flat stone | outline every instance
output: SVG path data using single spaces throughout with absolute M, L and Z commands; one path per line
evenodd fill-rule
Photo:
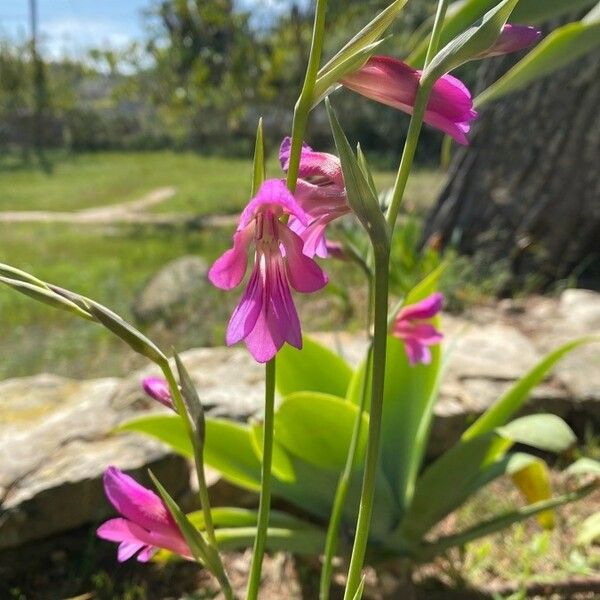
M 0 530 L 0 550 L 12 547 L 94 521 L 112 512 L 103 494 L 101 480 L 104 469 L 111 463 L 124 470 L 144 473 L 149 465 L 179 495 L 187 485 L 187 465 L 185 460 L 174 456 L 162 444 L 134 434 L 112 436 L 112 431 L 123 419 L 147 409 L 145 405 L 116 405 L 112 401 L 120 380 L 112 378 L 83 381 L 43 374 L 38 376 L 13 379 L 0 383 Z
M 600 331 L 600 294 L 591 290 L 579 289 L 567 289 L 561 294 L 559 302 L 559 313 L 576 328 L 582 331 Z
M 447 345 L 450 349 L 447 378 L 451 379 L 480 378 L 507 380 L 514 380 L 521 376 L 529 369 L 534 366 L 541 357 L 535 347 L 528 338 L 515 327 L 501 323 L 493 323 L 486 325 L 472 326 L 455 334 L 455 339 L 448 339 Z

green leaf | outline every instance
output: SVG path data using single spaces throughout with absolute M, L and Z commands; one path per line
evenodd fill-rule
M 26 282 L 39 287 L 49 288 L 49 286 L 43 281 L 26 272 L 6 264 L 0 262 L 0 276 L 10 279 Z
M 513 384 L 497 401 L 466 430 L 462 437 L 464 441 L 503 425 L 521 408 L 528 398 L 533 388 L 540 383 L 560 359 L 576 348 L 584 344 L 589 343 L 598 339 L 593 337 L 584 337 L 567 343 L 548 354 L 524 376 Z
M 277 355 L 276 385 L 280 395 L 285 396 L 295 392 L 306 391 L 320 392 L 344 397 L 352 374 L 350 366 L 338 355 L 308 336 L 303 337 L 303 347 L 300 351 L 286 343 Z
M 577 475 L 581 474 L 588 475 L 595 475 L 596 477 L 600 477 L 600 461 L 592 459 L 593 458 L 584 457 L 579 459 L 572 464 L 566 469 L 566 473 L 570 475 Z
M 584 520 L 579 527 L 579 532 L 576 539 L 576 544 L 586 546 L 591 544 L 600 539 L 600 512 L 596 512 Z
M 58 309 L 67 311 L 87 320 L 95 320 L 89 313 L 83 310 L 70 300 L 51 290 L 47 287 L 42 287 L 27 281 L 0 276 L 0 282 L 25 295 L 33 299 Z
M 253 173 L 251 195 L 253 197 L 255 196 L 266 177 L 266 172 L 264 152 L 263 120 L 261 116 L 258 123 L 256 135 L 255 147 L 253 165 Z
M 244 488 L 256 491 L 260 489 L 260 462 L 254 451 L 249 427 L 238 423 L 207 417 L 204 450 L 204 460 L 206 464 L 220 472 L 225 479 Z M 131 420 L 119 426 L 118 431 L 135 431 L 147 434 L 167 444 L 179 453 L 189 457 L 193 456 L 193 450 L 181 418 L 176 415 L 151 415 Z
M 193 555 L 196 560 L 202 562 L 208 567 L 212 568 L 210 553 L 208 545 L 198 530 L 193 525 L 151 471 L 149 471 L 150 476 L 156 488 L 192 552 Z
M 357 144 L 357 160 L 365 178 L 369 185 L 374 195 L 378 195 L 377 190 L 372 173 L 367 161 L 366 157 L 362 151 L 360 144 Z
M 365 577 L 363 576 L 355 594 L 353 598 L 353 600 L 361 600 L 364 591 L 365 581 Z
M 203 407 L 194 384 L 188 372 L 177 353 L 175 353 L 175 360 L 180 382 L 182 396 L 184 401 L 185 407 L 193 433 L 199 441 L 201 446 L 204 444 L 205 434 L 205 419 Z
M 500 531 L 516 523 L 524 521 L 541 513 L 578 500 L 584 497 L 596 489 L 595 485 L 588 485 L 566 494 L 523 507 L 478 524 L 471 528 L 451 536 L 443 537 L 424 547 L 419 555 L 420 560 L 426 560 L 456 546 L 462 546 L 474 540 Z
M 541 23 L 565 14 L 576 14 L 577 11 L 593 4 L 597 0 L 519 0 L 511 15 L 511 23 L 534 24 Z M 465 30 L 496 4 L 498 0 L 461 0 L 451 4 L 448 8 L 447 15 L 442 29 L 440 43 L 444 45 Z M 428 35 L 419 38 L 420 42 L 407 59 L 408 63 L 416 67 L 420 67 L 424 64 L 428 43 Z
M 570 0 L 566 3 L 565 0 L 520 0 L 511 17 L 512 22 L 517 23 L 532 24 L 536 24 L 551 20 L 564 15 L 572 15 L 596 2 L 598 0 Z
M 462 504 L 477 486 L 487 483 L 487 478 L 482 476 L 494 456 L 498 453 L 498 447 L 504 446 L 504 439 L 493 431 L 454 446 L 426 468 L 417 481 L 411 503 L 403 520 L 402 533 L 405 538 L 416 542 L 439 521 Z
M 275 476 L 282 481 L 287 482 L 296 482 L 296 477 L 292 462 L 286 451 L 278 440 L 274 439 L 273 442 L 272 467 L 272 471 Z M 250 424 L 251 441 L 255 452 L 261 462 L 263 461 L 263 450 L 264 424 L 256 422 Z
M 267 532 L 266 549 L 271 552 L 283 551 L 295 554 L 315 556 L 322 551 L 325 541 L 325 533 L 319 529 L 296 529 L 269 527 Z M 256 535 L 256 527 L 240 527 L 238 528 L 220 528 L 215 531 L 217 542 L 221 551 L 241 550 L 252 546 Z
M 211 509 L 211 513 L 214 526 L 218 528 L 226 528 L 252 526 L 256 526 L 258 518 L 258 511 L 254 510 L 234 507 L 217 507 Z M 271 527 L 295 529 L 315 529 L 314 525 L 296 517 L 292 516 L 285 512 L 274 510 L 270 511 L 269 523 Z M 190 522 L 197 528 L 201 530 L 205 530 L 205 524 L 203 511 L 199 510 L 187 515 Z
M 336 396 L 312 392 L 298 392 L 286 397 L 278 408 L 275 417 L 275 439 L 291 453 L 320 468 L 336 470 L 342 469 L 345 463 L 354 423 L 358 410 L 356 406 Z M 363 414 L 363 421 L 357 453 L 357 457 L 363 457 L 366 443 L 368 427 L 368 417 Z
M 422 78 L 422 85 L 433 85 L 438 78 L 487 50 L 492 46 L 500 34 L 518 0 L 504 0 L 486 13 L 479 22 L 461 33 L 440 50 L 423 71 Z
M 365 228 L 371 239 L 376 253 L 389 253 L 390 237 L 389 228 L 379 205 L 378 199 L 362 171 L 344 133 L 330 104 L 327 99 L 326 107 L 337 150 L 340 158 L 348 202 L 354 212 Z
M 577 442 L 576 436 L 562 418 L 552 414 L 534 414 L 519 418 L 498 429 L 500 434 L 516 443 L 522 443 L 546 451 L 559 453 L 569 449 Z
M 378 45 L 378 41 L 395 19 L 408 0 L 396 0 L 382 11 L 352 38 L 319 70 L 314 93 L 315 105 L 326 94 L 328 89 L 347 73 L 361 67 Z
M 90 313 L 98 321 L 129 345 L 133 350 L 158 364 L 162 364 L 167 360 L 165 356 L 153 342 L 121 317 L 106 307 L 93 300 L 82 296 Z
M 433 407 L 436 396 L 436 385 L 440 371 L 441 355 L 439 346 L 432 346 L 432 360 L 429 365 L 419 364 L 413 367 L 409 364 L 403 342 L 395 337 L 388 336 L 387 344 L 382 425 L 380 462 L 382 470 L 395 493 L 401 508 L 409 503 L 413 490 L 414 480 L 419 469 L 426 444 Z M 347 399 L 358 406 L 363 389 L 365 367 L 364 363 L 356 372 L 349 387 Z M 370 399 L 370 383 L 367 388 L 367 399 Z
M 580 21 L 568 24 L 555 30 L 542 41 L 520 61 L 494 83 L 477 96 L 475 100 L 475 106 L 480 107 L 488 103 L 520 89 L 589 53 L 600 46 L 600 24 L 597 20 L 588 22 Z
M 375 50 L 386 40 L 380 40 L 367 46 L 325 72 L 317 78 L 313 92 L 312 101 L 312 109 L 316 106 L 330 93 L 340 86 L 339 81 L 347 74 L 360 69 L 375 52 Z
M 261 472 L 260 462 L 254 451 L 249 426 L 225 420 L 207 417 L 206 422 L 206 439 L 204 449 L 204 459 L 206 464 L 219 471 L 225 479 L 244 488 L 256 491 L 260 490 Z
M 119 425 L 115 431 L 120 432 L 138 432 L 155 438 L 171 447 L 176 452 L 186 457 L 193 457 L 193 449 L 183 422 L 179 415 L 167 414 L 155 414 L 146 416 L 134 418 Z

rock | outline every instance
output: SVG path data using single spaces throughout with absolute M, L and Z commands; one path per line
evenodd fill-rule
M 600 331 L 600 294 L 591 290 L 577 289 L 568 289 L 561 294 L 559 304 L 559 311 L 561 315 L 577 329 L 584 332 Z
M 175 309 L 182 310 L 192 302 L 202 301 L 203 292 L 209 284 L 207 279 L 208 265 L 200 256 L 190 255 L 178 258 L 168 263 L 149 280 L 137 296 L 133 306 L 133 312 L 137 319 L 144 323 L 150 322 L 160 319 L 169 319 Z
M 505 380 L 513 380 L 521 376 L 539 360 L 541 356 L 529 339 L 515 327 L 501 323 L 492 323 L 487 325 L 469 326 L 462 332 L 456 332 L 454 340 L 448 339 L 447 346 L 451 348 L 448 363 L 447 379 L 481 378 Z
M 261 413 L 264 400 L 264 366 L 256 363 L 244 348 L 201 348 L 189 350 L 180 355 L 197 387 L 206 412 L 214 416 L 225 416 L 239 420 L 246 420 Z M 148 402 L 155 404 L 147 399 L 141 389 L 141 381 L 145 376 L 160 374 L 154 366 L 133 373 L 119 384 L 115 392 L 112 402 L 122 410 L 129 406 L 148 406 Z
M 113 428 L 126 417 L 135 414 L 144 406 L 118 405 L 111 402 L 120 380 L 111 378 L 79 382 L 71 379 L 43 374 L 38 376 L 8 380 L 0 384 L 0 518 L 0 550 L 16 546 L 95 521 L 114 512 L 108 504 L 102 491 L 101 476 L 107 465 L 113 464 L 124 470 L 133 471 L 147 479 L 146 470 L 149 466 L 172 492 L 179 496 L 187 487 L 189 477 L 186 461 L 170 453 L 162 444 L 138 435 L 111 435 Z

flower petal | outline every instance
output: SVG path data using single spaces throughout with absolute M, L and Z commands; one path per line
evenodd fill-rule
M 291 138 L 287 135 L 282 141 L 279 151 L 279 159 L 281 167 L 283 171 L 287 171 L 289 165 L 289 161 L 291 149 Z M 312 148 L 303 142 L 302 145 L 302 151 L 312 151 Z
M 317 291 L 326 285 L 328 280 L 326 275 L 315 261 L 304 253 L 304 243 L 302 239 L 285 225 L 280 223 L 278 226 L 279 238 L 285 249 L 285 260 L 287 276 L 292 287 L 300 292 L 307 293 Z
M 173 522 L 163 502 L 155 493 L 139 484 L 133 479 L 115 467 L 111 466 L 104 473 L 103 481 L 106 495 L 118 512 L 131 521 L 149 530 L 159 530 L 166 531 L 172 528 Z
M 249 350 L 257 361 L 263 363 L 271 360 L 286 341 L 298 348 L 301 348 L 301 335 L 300 324 L 287 281 L 283 264 L 283 259 L 272 256 L 267 265 L 265 287 L 265 295 L 263 308 L 257 320 L 254 328 L 245 340 Z
M 145 546 L 141 543 L 121 542 L 118 547 L 118 551 L 117 556 L 119 562 L 123 562 L 129 559 L 133 556 Z
M 152 398 L 163 404 L 165 406 L 169 408 L 174 409 L 172 398 L 168 382 L 164 378 L 155 376 L 150 376 L 143 379 L 142 386 L 145 392 Z
M 294 196 L 302 208 L 312 218 L 334 213 L 338 216 L 351 212 L 347 199 L 345 188 L 341 185 L 332 184 L 328 185 L 317 185 L 299 178 Z
M 270 208 L 277 217 L 283 214 L 293 215 L 303 223 L 308 224 L 309 219 L 307 214 L 301 207 L 282 181 L 278 179 L 270 179 L 263 182 L 256 195 L 246 206 L 241 215 L 238 229 L 245 227 L 252 221 L 259 210 L 264 207 Z
M 409 339 L 404 341 L 404 345 L 410 365 L 414 366 L 419 363 L 426 364 L 430 364 L 431 360 L 431 353 L 428 347 L 421 344 L 415 340 Z
M 403 307 L 399 312 L 396 319 L 396 321 L 418 319 L 427 319 L 436 316 L 441 310 L 443 306 L 444 300 L 443 294 L 439 292 L 435 292 L 422 300 L 416 303 Z
M 369 59 L 362 68 L 342 78 L 341 83 L 346 87 L 369 98 L 412 115 L 421 73 L 399 60 L 388 56 L 374 56 Z M 472 108 L 473 104 L 470 93 L 461 81 L 450 75 L 444 75 L 434 84 L 425 115 L 424 121 L 436 128 L 450 135 L 460 143 L 467 144 L 466 134 L 469 130 L 469 122 L 478 115 Z
M 245 228 L 237 230 L 233 237 L 233 247 L 225 252 L 222 256 L 215 261 L 208 273 L 208 277 L 212 284 L 216 287 L 227 290 L 237 287 L 243 279 L 247 268 L 248 252 L 249 245 L 253 237 L 254 229 L 254 225 L 247 225 Z
M 537 42 L 541 36 L 541 30 L 533 26 L 513 24 L 505 24 L 499 36 L 493 45 L 486 51 L 479 54 L 477 58 L 487 58 L 519 51 L 529 47 Z
M 263 284 L 261 275 L 259 262 L 265 258 L 258 256 L 254 268 L 243 295 L 231 318 L 227 329 L 226 338 L 227 345 L 232 345 L 247 337 L 255 327 L 257 320 L 262 309 L 263 301 Z

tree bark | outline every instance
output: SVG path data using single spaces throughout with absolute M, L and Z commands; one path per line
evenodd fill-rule
M 525 90 L 506 97 L 482 110 L 471 137 L 471 145 L 457 150 L 449 170 L 448 180 L 426 222 L 423 238 L 446 246 L 453 245 L 462 253 L 475 255 L 487 264 L 503 260 L 514 276 L 512 282 L 522 286 L 524 279 L 540 287 L 569 276 L 581 277 L 585 285 L 598 285 L 600 281 L 600 75 L 600 56 L 596 52 L 536 83 Z M 507 57 L 483 62 L 478 72 L 479 90 L 483 89 L 513 65 L 515 59 Z

